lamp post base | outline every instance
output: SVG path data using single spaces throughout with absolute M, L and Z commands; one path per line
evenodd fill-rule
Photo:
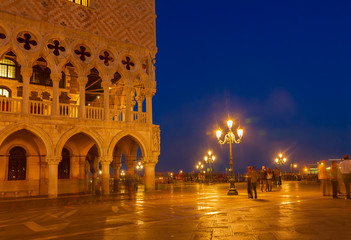
M 230 185 L 230 187 L 228 192 L 227 195 L 238 195 L 238 193 L 235 187 L 235 183 L 234 183 L 235 181 L 233 177 L 231 177 L 230 181 L 229 179 Z
M 235 188 L 233 189 L 229 189 L 228 193 L 226 194 L 229 195 L 238 195 L 238 193 L 236 189 Z

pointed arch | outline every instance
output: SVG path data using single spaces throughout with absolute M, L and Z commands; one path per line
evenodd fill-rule
M 94 131 L 90 129 L 80 128 L 75 128 L 77 127 L 73 128 L 72 128 L 64 133 L 58 141 L 55 148 L 54 152 L 56 155 L 60 155 L 62 151 L 63 148 L 68 140 L 73 136 L 80 133 L 83 133 L 92 138 L 95 142 L 96 143 L 99 155 L 100 156 L 105 156 L 105 150 L 104 146 L 103 141 L 99 135 L 99 134 Z
M 16 132 L 24 129 L 32 133 L 37 136 L 42 140 L 44 145 L 46 149 L 47 156 L 52 156 L 54 152 L 53 143 L 49 135 L 44 131 L 40 128 L 34 125 L 22 124 L 14 124 L 4 129 L 0 132 L 0 145 L 2 145 L 2 144 L 7 137 Z
M 112 139 L 107 149 L 107 156 L 113 156 L 113 152 L 116 145 L 122 138 L 127 137 L 132 137 L 135 142 L 137 142 L 141 150 L 143 157 L 147 157 L 151 156 L 147 147 L 148 145 L 146 140 L 141 134 L 126 130 L 119 133 Z
M 16 59 L 17 63 L 21 66 L 23 66 L 27 67 L 28 65 L 28 60 L 23 53 L 23 52 L 16 47 L 11 43 L 12 44 L 7 45 L 7 47 L 0 50 L 0 59 L 3 59 L 7 53 L 12 52 L 16 55 Z

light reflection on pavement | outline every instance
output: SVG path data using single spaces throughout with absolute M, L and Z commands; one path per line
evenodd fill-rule
M 264 192 L 258 191 L 258 200 L 248 200 L 246 192 L 246 187 L 245 183 L 237 184 L 239 196 L 226 196 L 228 184 L 187 184 L 165 185 L 153 193 L 137 192 L 132 200 L 128 200 L 128 194 L 112 194 L 106 197 L 82 196 L 32 200 L 28 199 L 0 200 L 0 239 L 129 239 L 133 240 L 146 239 L 187 239 L 191 240 L 200 239 L 233 239 L 237 240 L 246 239 L 258 240 L 293 239 L 348 239 L 351 234 L 351 201 L 342 199 L 333 200 L 329 197 L 321 197 L 318 185 L 314 183 L 292 182 L 285 182 L 282 189 L 275 188 L 272 192 Z

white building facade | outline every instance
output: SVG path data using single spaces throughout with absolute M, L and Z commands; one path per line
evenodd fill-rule
M 152 122 L 152 99 L 156 91 L 154 60 L 157 51 L 155 29 L 155 4 L 153 0 L 0 0 L 0 192 L 9 196 L 47 195 L 51 198 L 64 193 L 79 193 L 88 191 L 88 179 L 95 179 L 101 170 L 102 189 L 105 194 L 109 193 L 109 178 L 113 177 L 118 183 L 121 165 L 125 164 L 129 173 L 133 174 L 138 158 L 144 165 L 146 190 L 153 190 L 155 185 L 155 169 L 160 151 L 160 128 Z

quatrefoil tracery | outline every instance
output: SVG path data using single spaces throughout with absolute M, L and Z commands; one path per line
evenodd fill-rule
M 127 70 L 131 70 L 131 67 L 134 67 L 135 65 L 130 58 L 130 56 L 129 58 L 127 55 L 126 60 L 122 60 L 122 64 L 125 65 L 125 66 Z
M 80 55 L 80 59 L 83 61 L 87 60 L 86 59 L 86 57 L 91 57 L 91 54 L 87 51 L 86 47 L 82 46 L 80 46 L 80 50 L 75 50 L 75 52 L 74 50 L 75 54 Z
M 22 36 L 24 37 L 18 37 L 17 40 L 19 43 L 24 43 L 24 49 L 29 50 L 32 48 L 31 45 L 33 46 L 37 46 L 37 42 L 35 40 L 31 39 L 33 37 L 28 33 L 26 33 Z
M 62 46 L 60 46 L 60 42 L 58 40 L 54 40 L 53 43 L 54 44 L 48 44 L 47 47 L 51 50 L 55 49 L 54 50 L 53 53 L 55 56 L 59 56 L 60 55 L 60 51 L 63 52 L 65 52 L 65 48 Z
M 104 64 L 107 66 L 109 66 L 110 62 L 114 62 L 114 59 L 110 56 L 109 52 L 105 51 L 104 50 L 103 55 L 99 55 L 99 59 L 104 61 Z

